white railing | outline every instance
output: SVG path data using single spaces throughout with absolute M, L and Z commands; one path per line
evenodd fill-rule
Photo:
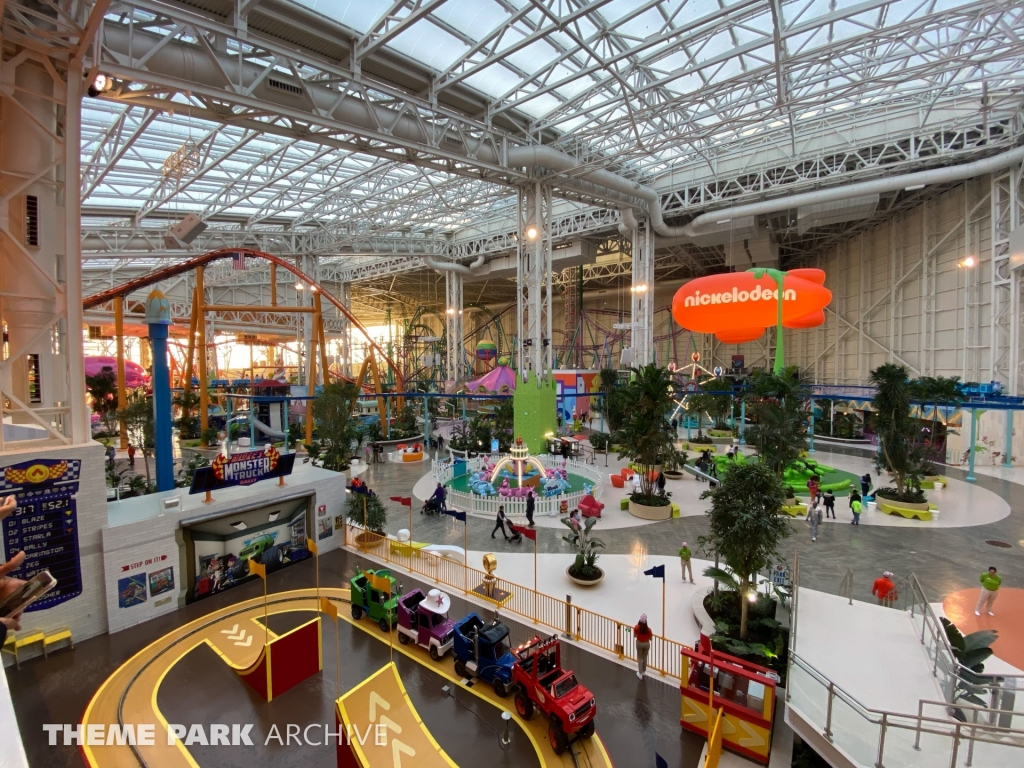
M 867 708 L 795 653 L 791 653 L 787 689 L 788 706 L 796 715 L 816 729 L 857 768 L 879 768 L 883 766 L 899 766 L 903 768 L 934 768 L 949 767 L 1008 768 L 1024 764 L 1024 730 L 1019 729 L 1020 714 L 1010 710 L 971 706 L 960 702 L 955 705 L 964 721 L 948 716 L 953 708 L 946 702 L 921 701 L 918 714 L 902 714 Z M 926 705 L 931 711 L 925 714 Z
M 496 496 L 481 496 L 471 492 L 460 491 L 448 488 L 446 504 L 450 507 L 476 516 L 495 517 L 500 506 L 504 506 L 507 516 L 526 518 L 526 501 L 521 498 Z M 600 499 L 602 492 L 602 474 L 590 464 L 573 459 L 565 460 L 556 456 L 540 455 L 539 459 L 546 469 L 563 469 L 582 478 L 593 487 L 593 497 Z M 575 509 L 585 494 L 583 489 L 550 497 L 535 498 L 535 516 L 555 516 Z M 449 460 L 432 460 L 432 474 L 437 481 L 445 485 L 454 478 L 454 463 Z M 480 471 L 486 457 L 493 465 L 504 456 L 496 454 L 485 457 L 475 457 L 464 462 L 467 474 Z
M 863 768 L 898 766 L 905 768 L 937 768 L 943 766 L 971 768 L 1008 768 L 1024 764 L 1024 714 L 1014 699 L 1022 687 L 1020 677 L 970 674 L 977 694 L 988 700 L 988 706 L 973 706 L 957 694 L 956 688 L 962 669 L 953 654 L 943 628 L 913 573 L 897 585 L 899 597 L 893 608 L 908 611 L 932 664 L 932 671 L 944 693 L 945 701 L 920 701 L 917 714 L 898 713 L 866 707 L 796 653 L 799 609 L 800 568 L 798 558 L 795 567 L 786 702 L 796 715 L 820 732 L 851 764 Z

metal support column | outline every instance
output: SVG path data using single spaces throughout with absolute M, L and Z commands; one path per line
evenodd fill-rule
M 538 386 L 552 368 L 551 326 L 552 322 L 550 253 L 551 245 L 550 219 L 551 203 L 551 189 L 539 181 L 534 181 L 521 190 L 519 196 L 519 230 L 522 234 L 518 241 L 517 278 L 518 342 L 519 373 L 524 380 L 529 370 L 536 371 Z
M 196 267 L 196 282 L 194 302 L 198 302 L 198 306 L 194 308 L 197 319 L 197 342 L 199 373 L 199 395 L 200 427 L 201 433 L 209 428 L 209 417 L 207 356 L 208 352 L 205 313 L 205 299 L 204 266 Z
M 969 459 L 968 476 L 965 478 L 967 482 L 976 482 L 976 478 L 974 473 L 975 467 L 976 450 L 975 448 L 977 436 L 977 411 L 971 407 L 970 412 L 971 425 L 970 430 Z
M 638 367 L 652 363 L 653 329 L 654 258 L 653 253 L 653 233 L 649 222 L 642 222 L 638 228 L 633 230 L 632 239 L 631 329 L 632 365 Z
M 463 363 L 465 339 L 463 321 L 463 278 L 460 273 L 445 271 L 446 303 L 445 315 L 446 321 L 446 372 L 448 380 L 455 382 L 460 382 L 464 379 Z
M 117 396 L 118 410 L 123 411 L 127 405 L 124 334 L 123 324 L 124 296 L 118 296 L 114 301 L 114 312 L 117 362 Z M 120 449 L 125 451 L 128 447 L 127 427 L 125 420 L 119 420 Z

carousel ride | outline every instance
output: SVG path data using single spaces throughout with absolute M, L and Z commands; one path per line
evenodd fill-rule
M 562 468 L 546 468 L 538 457 L 531 455 L 521 437 L 517 437 L 509 453 L 493 463 L 486 456 L 480 469 L 468 475 L 466 481 L 469 488 L 474 494 L 481 496 L 497 496 L 514 499 L 525 498 L 531 494 L 541 497 L 553 497 L 580 487 L 588 489 L 582 478 L 577 478 Z

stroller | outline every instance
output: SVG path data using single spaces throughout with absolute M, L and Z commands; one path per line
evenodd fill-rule
M 510 535 L 509 539 L 511 543 L 518 544 L 523 541 L 523 537 L 521 533 L 509 524 L 509 529 Z
M 433 515 L 434 514 L 441 514 L 441 504 L 439 500 L 434 498 L 429 498 L 423 505 L 420 511 L 421 514 Z

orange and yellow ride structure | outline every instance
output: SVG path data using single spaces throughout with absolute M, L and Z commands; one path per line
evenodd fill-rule
M 681 673 L 681 727 L 709 739 L 709 745 L 729 750 L 765 765 L 769 763 L 775 710 L 776 672 L 725 653 L 682 648 Z

